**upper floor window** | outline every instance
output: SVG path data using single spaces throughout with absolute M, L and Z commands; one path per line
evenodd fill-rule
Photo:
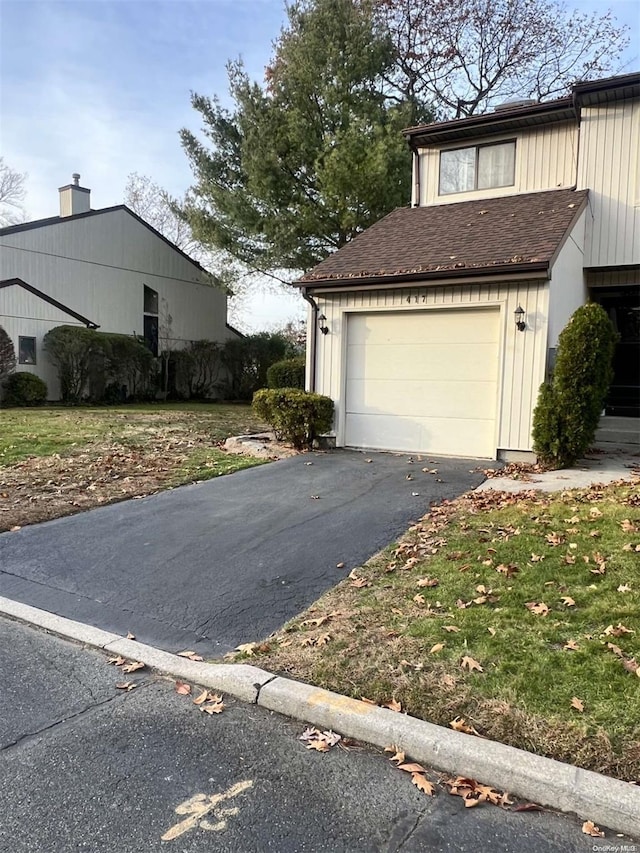
M 515 181 L 515 140 L 512 141 L 440 151 L 440 176 L 439 195 L 465 192 L 513 185 Z
M 158 292 L 144 284 L 144 314 L 158 314 Z

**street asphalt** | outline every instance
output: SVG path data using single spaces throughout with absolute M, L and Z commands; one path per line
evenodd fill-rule
M 374 851 L 413 853 L 587 853 L 629 843 L 608 832 L 606 839 L 583 836 L 577 819 L 547 811 L 510 811 L 486 804 L 466 810 L 461 799 L 439 790 L 430 798 L 412 786 L 409 774 L 396 769 L 382 752 L 352 744 L 348 751 L 336 746 L 326 753 L 311 752 L 298 740 L 305 726 L 255 706 L 225 699 L 225 711 L 210 717 L 193 704 L 192 697 L 177 695 L 174 683 L 141 670 L 128 676 L 107 663 L 106 655 L 91 651 L 18 623 L 0 618 L 0 850 L 15 853 L 152 853 L 156 851 L 247 853 L 273 851 L 280 853 L 356 853 Z M 131 693 L 117 689 L 114 684 L 129 679 L 138 685 Z M 206 808 L 209 813 L 199 816 L 193 811 Z
M 431 502 L 456 496 L 482 482 L 478 460 L 441 458 L 349 451 L 302 455 L 137 500 L 131 500 L 0 535 L 0 595 L 123 635 L 132 630 L 141 641 L 172 652 L 191 647 L 208 656 L 222 655 L 241 643 L 262 639 L 313 602 L 322 593 L 395 538 L 427 511 Z

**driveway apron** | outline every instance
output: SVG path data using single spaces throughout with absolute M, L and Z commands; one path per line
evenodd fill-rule
M 118 633 L 133 632 L 139 640 L 172 652 L 191 647 L 209 656 L 220 656 L 242 643 L 263 638 L 312 603 L 321 594 L 395 538 L 428 510 L 430 503 L 457 496 L 484 480 L 476 460 L 347 451 L 302 455 L 145 498 L 131 500 L 0 535 L 0 595 Z

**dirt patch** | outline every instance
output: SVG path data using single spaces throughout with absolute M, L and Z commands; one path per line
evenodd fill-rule
M 136 413 L 126 416 L 126 427 L 117 438 L 95 438 L 65 452 L 42 456 L 33 456 L 0 468 L 0 532 L 64 516 L 114 502 L 151 495 L 166 488 L 210 478 L 260 463 L 257 459 L 234 456 L 223 451 L 222 441 L 214 440 L 206 422 L 179 412 L 168 411 L 162 414 L 162 425 Z
M 278 459 L 287 458 L 298 455 L 304 451 L 298 451 L 291 445 L 277 440 L 274 432 L 267 432 L 255 434 L 231 437 L 224 442 L 224 450 L 232 454 L 237 454 L 265 459 Z

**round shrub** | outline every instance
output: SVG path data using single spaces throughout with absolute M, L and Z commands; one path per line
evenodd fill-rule
M 605 310 L 594 302 L 577 308 L 559 337 L 555 369 L 550 381 L 541 387 L 533 419 L 533 447 L 541 461 L 556 468 L 571 467 L 593 443 L 610 384 L 613 377 L 612 359 L 618 336 Z
M 329 431 L 333 423 L 334 403 L 329 397 L 292 388 L 282 388 L 280 389 L 263 389 L 255 392 L 253 399 L 253 408 L 257 415 L 271 425 L 278 437 L 290 442 L 298 449 L 311 446 L 315 437 Z
M 3 385 L 4 392 L 3 401 L 5 406 L 37 406 L 47 401 L 47 385 L 42 379 L 34 374 L 27 372 L 18 372 L 10 375 L 5 381 Z
M 296 388 L 304 390 L 305 382 L 305 356 L 301 356 L 283 360 L 276 362 L 269 367 L 267 371 L 267 387 L 271 389 L 282 388 Z

